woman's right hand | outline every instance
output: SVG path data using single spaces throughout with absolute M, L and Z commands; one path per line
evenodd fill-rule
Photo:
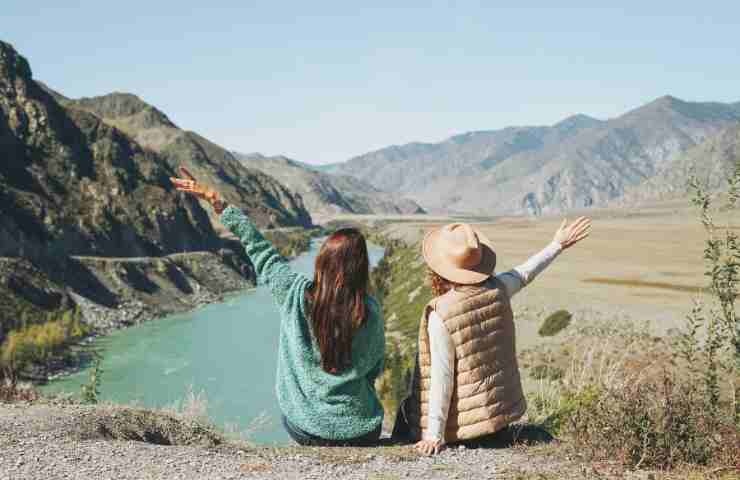
M 180 167 L 180 172 L 185 178 L 170 177 L 170 181 L 174 184 L 177 190 L 191 194 L 201 199 L 208 201 L 213 207 L 217 214 L 219 214 L 226 208 L 226 203 L 220 197 L 218 193 L 198 183 L 194 176 L 184 167 Z
M 588 237 L 590 233 L 591 221 L 588 217 L 580 217 L 568 226 L 567 221 L 565 218 L 556 233 L 553 240 L 561 244 L 562 249 L 566 249 L 572 246 L 578 242 Z

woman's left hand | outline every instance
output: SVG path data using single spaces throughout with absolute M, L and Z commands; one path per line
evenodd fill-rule
M 588 217 L 579 217 L 577 220 L 570 224 L 568 224 L 566 219 L 564 219 L 557 232 L 555 233 L 554 240 L 559 243 L 563 249 L 569 248 L 590 235 L 591 221 Z
M 433 455 L 437 454 L 442 450 L 444 446 L 444 442 L 441 440 L 421 440 L 415 444 L 415 449 L 419 452 L 425 455 Z

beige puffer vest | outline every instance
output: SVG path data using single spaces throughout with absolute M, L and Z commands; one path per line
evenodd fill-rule
M 522 417 L 527 407 L 522 389 L 515 349 L 515 331 L 511 307 L 503 284 L 493 278 L 482 286 L 460 287 L 432 300 L 425 308 L 420 322 L 417 363 L 411 387 L 411 394 L 406 403 L 405 410 L 412 436 L 417 439 L 422 439 L 427 427 L 428 407 L 431 373 L 431 360 L 429 338 L 427 329 L 429 313 L 433 310 L 441 317 L 452 339 L 455 349 L 455 361 L 454 370 L 455 380 L 445 433 L 446 443 L 475 438 L 496 432 Z

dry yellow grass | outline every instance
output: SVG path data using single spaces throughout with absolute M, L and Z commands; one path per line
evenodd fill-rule
M 705 233 L 693 211 L 679 205 L 661 205 L 651 208 L 624 210 L 598 210 L 585 213 L 593 217 L 592 235 L 580 244 L 567 251 L 515 301 L 515 308 L 525 306 L 542 310 L 546 314 L 561 308 L 571 311 L 588 309 L 616 316 L 626 316 L 638 321 L 649 321 L 659 334 L 669 328 L 680 326 L 686 313 L 691 309 L 692 300 L 705 286 L 703 255 Z M 503 271 L 525 260 L 549 242 L 561 219 L 556 217 L 538 219 L 502 218 L 475 224 L 492 240 L 498 255 L 497 271 Z M 419 240 L 425 231 L 447 222 L 437 218 L 429 222 L 419 222 L 417 216 L 413 221 L 390 223 L 386 232 L 406 240 Z M 577 214 L 568 217 L 575 220 Z

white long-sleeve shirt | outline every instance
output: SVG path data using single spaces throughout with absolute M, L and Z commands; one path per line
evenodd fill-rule
M 431 381 L 429 403 L 428 427 L 425 440 L 444 440 L 444 434 L 454 383 L 455 348 L 451 337 L 439 315 L 434 311 L 430 313 L 427 329 L 430 341 L 431 365 Z M 531 257 L 524 263 L 504 273 L 495 276 L 503 285 L 510 299 L 528 284 L 554 260 L 563 249 L 558 241 L 553 241 L 538 253 Z

